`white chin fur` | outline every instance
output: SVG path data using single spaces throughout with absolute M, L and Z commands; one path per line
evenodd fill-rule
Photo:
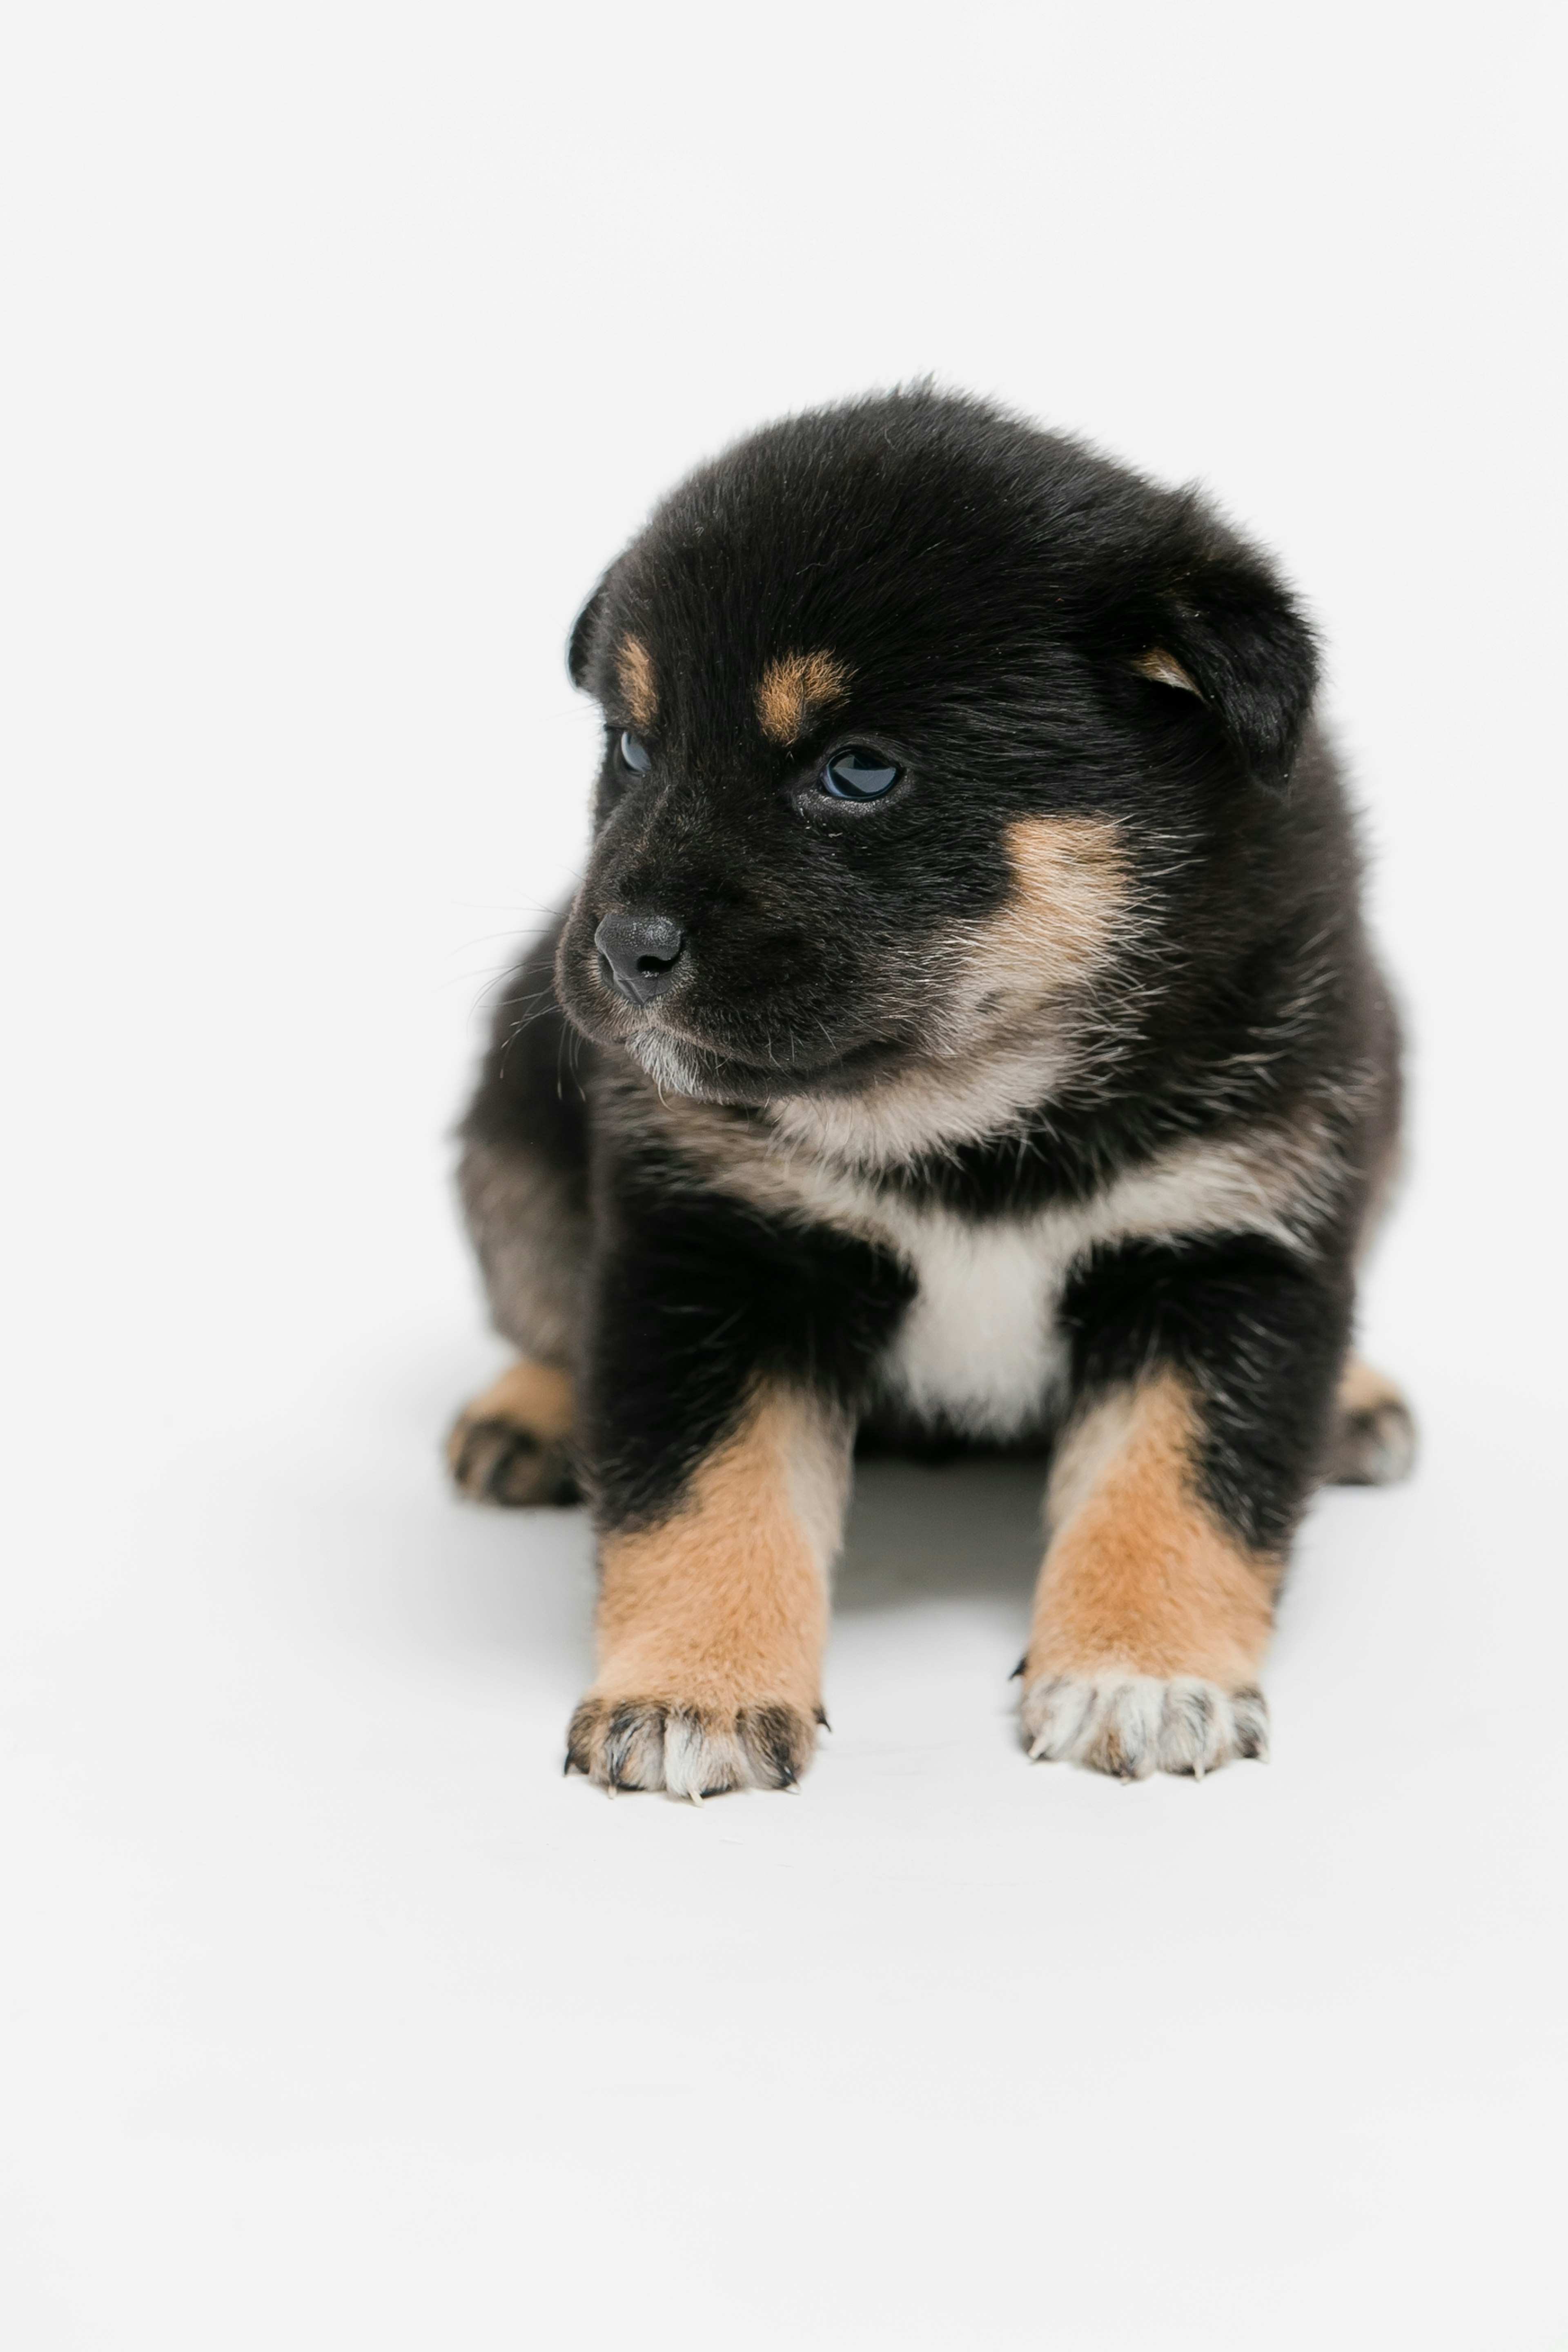
M 643 1027 L 626 1039 L 626 1049 L 664 1093 L 703 1098 L 706 1089 L 689 1049 L 663 1031 Z

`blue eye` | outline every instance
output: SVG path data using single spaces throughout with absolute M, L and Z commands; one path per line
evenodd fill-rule
M 903 772 L 882 755 L 864 746 L 852 745 L 834 754 L 826 763 L 820 778 L 824 790 L 832 797 L 852 800 L 876 799 L 889 792 Z
M 641 774 L 648 772 L 651 768 L 651 756 L 644 745 L 629 731 L 623 731 L 619 744 L 620 755 L 626 765 L 635 772 Z

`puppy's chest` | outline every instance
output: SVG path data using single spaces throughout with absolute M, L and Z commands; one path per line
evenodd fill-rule
M 898 1249 L 915 1275 L 918 1289 L 879 1368 L 889 1401 L 921 1420 L 947 1426 L 970 1437 L 1003 1441 L 1019 1436 L 1055 1418 L 1068 1385 L 1068 1351 L 1058 1312 L 1072 1254 L 1069 1237 L 1048 1218 L 971 1223 L 946 1213 L 930 1212 L 900 1223 Z
M 1060 1320 L 1068 1277 L 1098 1250 L 1136 1242 L 1186 1243 L 1202 1236 L 1262 1235 L 1284 1252 L 1312 1251 L 1317 1223 L 1337 1198 L 1342 1171 L 1331 1130 L 1308 1108 L 1289 1121 L 1178 1139 L 1123 1169 L 1087 1197 L 1062 1198 L 1016 1215 L 968 1219 L 933 1202 L 913 1202 L 865 1171 L 776 1147 L 776 1140 L 689 1112 L 682 1133 L 710 1182 L 761 1212 L 866 1240 L 900 1258 L 913 1277 L 914 1296 L 883 1352 L 878 1373 L 885 1399 L 902 1413 L 980 1439 L 1005 1440 L 1036 1433 L 1058 1419 L 1068 1382 L 1071 1353 Z

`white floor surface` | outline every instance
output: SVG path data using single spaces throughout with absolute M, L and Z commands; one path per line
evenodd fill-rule
M 1428 1410 L 1428 1469 L 1405 1494 L 1330 1496 L 1307 1529 L 1269 1675 L 1277 1751 L 1269 1765 L 1131 1788 L 1022 1759 L 1007 1704 L 1035 1558 L 1036 1480 L 1022 1468 L 863 1471 L 826 1685 L 835 1729 L 801 1793 L 678 1804 L 603 1795 L 560 1774 L 561 1730 L 589 1663 L 590 1555 L 578 1515 L 504 1517 L 454 1507 L 435 1475 L 430 1440 L 458 1366 L 428 1360 L 363 1370 L 331 1425 L 216 1447 L 210 1412 L 187 1423 L 188 1475 L 57 1502 L 57 1540 L 29 1564 L 8 1775 L 9 2019 L 23 2030 L 7 2122 L 25 2122 L 8 2204 L 37 2287 L 27 2345 L 494 2345 L 611 2338 L 934 2346 L 1045 2342 L 1551 2345 L 1561 2036 L 1561 1564 L 1543 1556 L 1542 1498 L 1478 1471 L 1469 1414 Z

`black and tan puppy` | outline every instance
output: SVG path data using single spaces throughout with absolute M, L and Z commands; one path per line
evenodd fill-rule
M 828 1599 L 854 1446 L 862 1441 L 1048 1450 L 1046 1549 L 1022 1678 L 1028 1748 L 1124 1775 L 1204 1771 L 1266 1744 L 1258 1672 L 1292 1529 L 1316 1481 L 1397 1475 L 1411 1435 L 1398 1395 L 1350 1357 L 1355 1255 L 1394 1162 L 1398 1102 L 1396 1029 L 1363 931 L 1354 836 L 1331 757 L 1312 726 L 1312 635 L 1271 569 L 1201 504 L 982 405 L 919 390 L 801 417 L 762 432 L 687 481 L 608 572 L 573 632 L 570 668 L 605 717 L 591 861 L 572 908 L 507 986 L 465 1138 L 462 1190 L 499 1326 L 523 1358 L 461 1417 L 450 1457 L 465 1492 L 522 1504 L 588 1493 L 600 1533 L 599 1674 L 570 1727 L 569 1762 L 605 1784 L 689 1794 L 793 1781 L 814 1748 Z

